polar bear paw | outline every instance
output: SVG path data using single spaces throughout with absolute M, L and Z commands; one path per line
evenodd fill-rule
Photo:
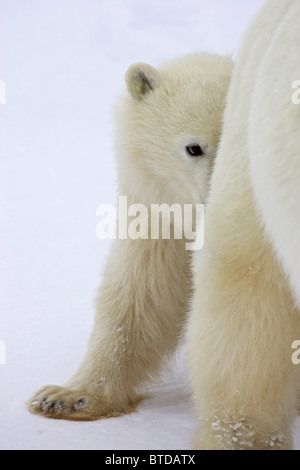
M 112 404 L 108 404 L 105 400 L 98 396 L 85 390 L 71 390 L 66 388 L 55 386 L 46 386 L 36 393 L 28 403 L 28 408 L 31 413 L 54 419 L 62 419 L 74 421 L 92 421 L 104 418 L 120 416 L 134 411 L 136 407 L 134 403 L 123 407 L 119 406 L 114 407 Z

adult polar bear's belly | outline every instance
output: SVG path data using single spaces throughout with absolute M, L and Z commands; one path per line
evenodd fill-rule
M 262 56 L 259 66 L 252 98 L 249 128 L 250 166 L 253 185 L 257 202 L 262 211 L 267 232 L 271 239 L 288 275 L 299 306 L 300 304 L 300 144 L 300 106 L 293 103 L 292 98 L 293 90 L 292 85 L 295 81 L 300 79 L 300 2 L 296 0 L 290 1 L 272 1 L 269 8 L 273 10 L 274 17 L 276 17 L 276 9 L 281 8 L 284 2 L 286 11 L 277 27 L 266 50 L 261 50 L 257 43 L 257 54 Z
M 195 255 L 195 291 L 187 335 L 189 350 L 191 378 L 198 414 L 202 422 L 195 440 L 196 449 L 219 450 L 279 450 L 292 448 L 292 424 L 297 406 L 299 372 L 292 361 L 292 344 L 300 335 L 300 313 L 296 306 L 287 277 L 271 241 L 272 239 L 296 285 L 297 280 L 296 257 L 298 252 L 296 243 L 299 239 L 299 209 L 296 202 L 299 197 L 300 181 L 297 149 L 299 110 L 291 101 L 293 83 L 298 77 L 293 73 L 298 65 L 300 8 L 297 0 L 272 0 L 267 2 L 255 18 L 246 34 L 237 59 L 229 94 L 222 137 L 215 166 L 205 221 L 206 233 L 204 249 Z

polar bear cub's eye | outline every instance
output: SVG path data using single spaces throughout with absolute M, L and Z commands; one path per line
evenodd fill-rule
M 192 145 L 186 146 L 186 152 L 187 152 L 189 156 L 193 157 L 197 157 L 202 156 L 204 155 L 204 151 L 202 149 L 200 145 L 196 144 L 194 145 Z

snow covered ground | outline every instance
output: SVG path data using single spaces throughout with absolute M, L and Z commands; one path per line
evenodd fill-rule
M 152 386 L 150 397 L 141 404 L 137 413 L 119 418 L 89 423 L 74 423 L 48 420 L 30 415 L 25 408 L 25 402 L 38 388 L 46 384 L 61 384 L 74 372 L 84 353 L 93 318 L 93 299 L 109 244 L 96 238 L 96 209 L 100 203 L 115 203 L 116 197 L 112 112 L 116 99 L 124 90 L 124 75 L 129 64 L 141 61 L 157 65 L 163 60 L 198 50 L 214 51 L 224 53 L 236 51 L 243 30 L 264 0 L 153 0 L 149 2 L 138 0 L 54 0 L 50 2 L 35 0 L 0 0 L 0 80 L 6 83 L 6 105 L 0 104 L 0 313 L 0 363 L 1 359 L 1 343 L 6 349 L 6 365 L 0 365 L 0 449 L 189 449 L 197 421 L 189 396 L 183 356 L 160 383 Z M 296 441 L 296 448 L 300 448 L 300 436 Z

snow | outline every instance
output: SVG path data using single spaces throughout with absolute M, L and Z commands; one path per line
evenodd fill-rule
M 161 381 L 151 385 L 148 398 L 139 405 L 138 412 L 126 416 L 89 423 L 83 423 L 49 420 L 29 414 L 24 404 L 37 389 L 47 384 L 63 384 L 75 370 L 84 354 L 93 319 L 93 302 L 109 243 L 96 238 L 97 207 L 103 203 L 114 204 L 117 198 L 114 156 L 113 108 L 118 96 L 125 90 L 124 76 L 129 64 L 141 61 L 156 65 L 164 60 L 197 50 L 205 50 L 226 53 L 236 51 L 242 32 L 264 0 L 154 0 L 148 2 L 137 0 L 53 0 L 47 3 L 36 0 L 0 0 L 0 81 L 6 85 L 6 105 L 0 104 L 0 205 L 1 219 L 0 242 L 0 350 L 0 449 L 189 449 L 197 421 L 189 396 L 183 354 Z

